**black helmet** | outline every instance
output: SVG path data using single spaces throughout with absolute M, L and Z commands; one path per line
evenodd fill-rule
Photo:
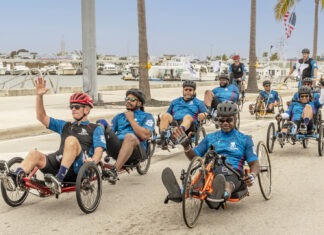
M 307 82 L 313 83 L 311 82 L 313 82 L 312 78 L 308 77 L 307 77 L 303 79 L 302 78 L 302 83 Z
M 193 81 L 191 81 L 187 80 L 183 82 L 182 86 L 183 88 L 186 87 L 192 87 L 195 91 L 196 89 L 196 83 Z
M 271 85 L 271 81 L 270 80 L 266 80 L 264 81 L 263 82 L 263 86 L 267 85 Z
M 298 93 L 299 95 L 303 94 L 307 94 L 311 95 L 311 88 L 307 86 L 303 86 L 299 88 Z
M 225 101 L 219 104 L 218 103 L 217 110 L 217 114 L 220 116 L 233 116 L 237 114 L 238 112 L 238 105 L 231 101 Z
M 144 93 L 140 90 L 135 88 L 132 88 L 130 89 L 126 92 L 126 96 L 129 96 L 127 95 L 131 94 L 138 98 L 138 99 L 142 104 L 143 106 L 145 102 L 145 97 Z
M 310 50 L 308 48 L 304 48 L 302 51 L 302 53 L 305 53 L 310 54 Z
M 224 73 L 221 73 L 219 76 L 219 80 L 222 79 L 227 79 L 229 81 L 230 80 L 228 75 Z

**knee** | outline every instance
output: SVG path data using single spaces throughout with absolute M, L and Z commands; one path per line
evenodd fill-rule
M 161 115 L 161 120 L 168 120 L 170 123 L 172 121 L 172 117 L 169 113 L 165 113 Z
M 37 150 L 36 149 L 31 151 L 28 153 L 28 155 L 29 157 L 34 160 L 38 162 L 39 161 L 45 159 L 45 158 L 44 154 L 43 154 Z
M 193 117 L 189 115 L 185 115 L 183 119 L 183 121 L 192 122 L 193 122 Z
M 80 144 L 77 138 L 73 136 L 68 136 L 65 140 L 64 144 L 64 148 L 67 147 L 78 148 L 76 147 L 80 146 Z
M 130 133 L 125 135 L 123 143 L 133 144 L 131 145 L 136 146 L 138 144 L 138 140 L 136 136 L 133 134 Z

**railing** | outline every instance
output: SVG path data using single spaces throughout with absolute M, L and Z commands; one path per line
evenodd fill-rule
M 27 84 L 32 84 L 32 88 L 36 86 L 35 81 L 39 76 L 42 76 L 46 81 L 49 86 L 49 87 L 53 93 L 58 93 L 59 91 L 60 78 L 56 79 L 56 83 L 51 77 L 48 71 L 44 72 L 38 69 L 37 74 L 33 74 L 29 71 L 30 72 L 25 72 L 18 75 L 14 76 L 6 81 L 0 82 L 0 89 L 6 89 L 10 90 L 16 88 L 23 88 L 21 89 L 27 88 Z

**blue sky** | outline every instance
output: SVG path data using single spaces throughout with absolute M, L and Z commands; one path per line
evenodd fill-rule
M 212 55 L 239 53 L 244 57 L 248 57 L 250 25 L 250 0 L 146 0 L 148 46 L 150 55 L 177 54 L 183 54 L 197 56 L 201 58 Z M 0 24 L 2 33 L 0 39 L 0 53 L 6 53 L 23 48 L 40 54 L 60 52 L 60 43 L 64 39 L 66 51 L 82 50 L 81 31 L 81 0 L 9 0 L 1 2 Z M 97 53 L 119 55 L 138 55 L 137 0 L 96 0 L 96 41 Z M 261 56 L 263 52 L 269 52 L 270 45 L 274 46 L 273 52 L 278 51 L 280 39 L 284 38 L 284 30 L 283 23 L 275 20 L 273 10 L 276 0 L 257 0 L 257 55 Z M 302 48 L 307 47 L 312 51 L 313 45 L 314 0 L 301 0 L 295 9 L 297 17 L 296 27 L 289 39 L 285 41 L 284 55 L 288 57 L 295 56 L 301 56 L 300 52 Z M 324 11 L 320 11 L 319 20 L 318 54 L 324 53 Z

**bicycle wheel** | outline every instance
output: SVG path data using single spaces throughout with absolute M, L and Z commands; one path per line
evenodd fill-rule
M 265 200 L 269 200 L 271 197 L 272 192 L 271 187 L 272 182 L 271 177 L 271 167 L 269 154 L 265 145 L 264 142 L 260 141 L 257 146 L 257 153 L 259 160 L 260 167 L 260 171 L 258 175 L 258 179 L 261 192 Z
M 81 210 L 86 214 L 94 212 L 97 208 L 100 202 L 101 197 L 102 193 L 102 182 L 100 173 L 98 167 L 92 162 L 87 162 L 83 164 L 78 173 L 76 183 L 76 196 L 78 204 Z
M 306 138 L 302 140 L 303 148 L 307 148 L 308 146 L 309 139 Z
M 22 204 L 26 199 L 28 195 L 29 191 L 29 189 L 22 189 L 18 187 L 13 191 L 10 191 L 6 189 L 2 181 L 1 182 L 1 192 L 4 200 L 8 205 L 12 207 L 16 207 Z M 10 160 L 7 162 L 10 171 L 15 172 L 15 171 L 19 165 L 23 160 L 23 158 L 19 157 L 15 157 Z
M 323 141 L 324 143 L 323 135 L 324 135 L 323 131 L 324 133 L 324 126 L 322 125 L 320 125 L 318 135 L 319 135 L 318 138 L 318 152 L 319 156 L 323 156 L 323 152 L 324 146 Z
M 235 128 L 238 130 L 239 130 L 240 124 L 240 112 L 238 112 L 237 115 L 237 119 L 235 124 Z
M 206 135 L 206 131 L 204 127 L 203 126 L 199 126 L 197 129 L 196 134 L 195 132 L 195 136 L 194 143 L 196 147 L 202 140 Z
M 147 148 L 147 156 L 145 160 L 141 161 L 136 165 L 136 169 L 138 173 L 138 174 L 143 175 L 147 173 L 149 169 L 151 161 L 151 158 L 154 152 L 155 148 L 155 143 L 149 142 Z
M 267 134 L 267 148 L 270 154 L 271 153 L 272 153 L 274 148 L 274 144 L 276 139 L 275 134 L 275 126 L 273 122 L 271 122 L 268 127 Z
M 206 176 L 205 172 L 204 161 L 201 157 L 195 157 L 190 163 L 186 175 L 183 187 L 184 188 L 182 196 L 182 206 L 183 216 L 185 223 L 189 228 L 193 228 L 197 221 L 199 217 L 203 203 L 203 201 L 199 197 L 199 191 L 203 188 L 205 181 Z

